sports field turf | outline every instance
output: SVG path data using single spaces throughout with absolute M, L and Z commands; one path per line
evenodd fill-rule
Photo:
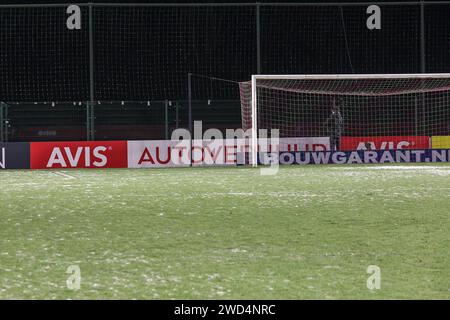
M 0 174 L 0 298 L 82 299 L 86 298 L 155 299 L 253 299 L 410 298 L 450 298 L 450 165 L 395 165 L 387 166 L 283 166 L 277 176 L 261 176 L 256 168 L 198 168 L 131 170 L 4 171 Z M 381 290 L 369 290 L 366 285 L 368 265 L 378 265 L 381 269 Z M 74 291 L 67 288 L 67 267 L 78 264 L 81 271 L 81 289 Z

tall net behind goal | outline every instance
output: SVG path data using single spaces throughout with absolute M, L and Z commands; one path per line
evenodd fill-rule
M 279 129 L 280 138 L 328 137 L 330 142 L 326 148 L 333 151 L 354 149 L 351 143 L 343 143 L 354 137 L 359 137 L 363 140 L 374 141 L 378 136 L 382 140 L 390 140 L 385 137 L 414 137 L 418 148 L 426 143 L 420 143 L 421 139 L 428 141 L 430 135 L 450 135 L 450 74 L 421 74 L 417 75 L 320 75 L 276 76 L 254 76 L 252 82 L 240 83 L 242 123 L 243 130 L 252 129 L 255 134 L 261 129 Z M 252 95 L 256 98 L 252 102 Z

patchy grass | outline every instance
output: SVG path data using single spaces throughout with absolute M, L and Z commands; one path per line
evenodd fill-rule
M 85 299 L 89 298 L 150 299 L 341 299 L 353 298 L 360 299 L 450 299 L 450 165 L 417 165 L 411 166 L 285 166 L 274 176 L 261 176 L 256 168 L 204 168 L 125 170 L 67 170 L 58 175 L 51 171 L 0 171 L 0 298 Z M 75 292 L 66 287 L 67 267 L 77 264 L 81 270 L 81 288 Z M 368 265 L 378 265 L 381 269 L 381 290 L 371 290 L 366 287 Z

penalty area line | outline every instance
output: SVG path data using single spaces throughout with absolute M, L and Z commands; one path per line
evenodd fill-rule
M 66 174 L 62 172 L 52 172 L 53 174 L 63 177 L 67 179 L 75 179 L 77 178 L 71 175 L 67 174 Z

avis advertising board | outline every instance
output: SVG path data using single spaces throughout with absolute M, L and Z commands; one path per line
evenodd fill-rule
M 341 140 L 341 151 L 364 150 L 386 150 L 409 149 L 430 149 L 430 137 L 426 136 L 395 136 L 365 137 L 348 137 L 344 136 Z
M 31 152 L 31 169 L 69 168 L 127 168 L 127 141 L 100 141 L 98 142 L 40 142 L 32 143 L 30 148 Z

